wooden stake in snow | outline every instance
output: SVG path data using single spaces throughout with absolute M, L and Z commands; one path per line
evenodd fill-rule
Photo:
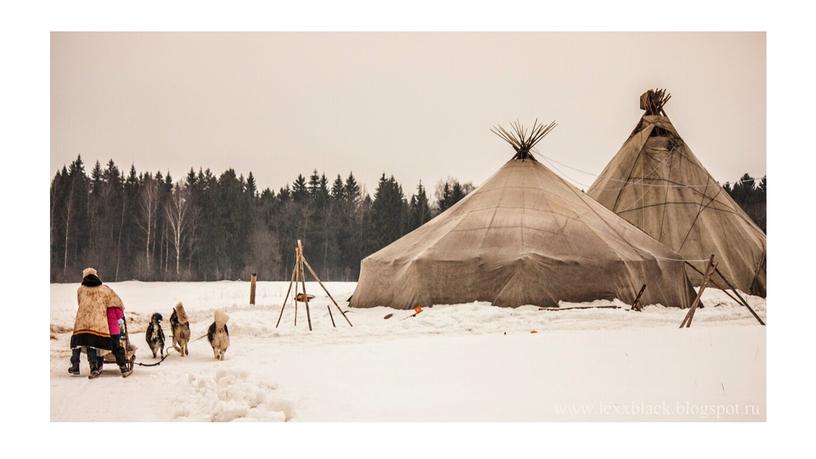
M 295 251 L 295 263 L 293 269 L 290 285 L 283 303 L 281 309 L 276 328 L 277 328 L 280 322 L 292 285 L 296 286 L 293 296 L 295 303 L 295 327 L 297 324 L 297 304 L 299 300 L 305 303 L 307 312 L 307 318 L 310 332 L 312 329 L 310 316 L 309 299 L 314 297 L 311 297 L 306 293 L 305 276 L 306 268 L 328 296 L 334 305 L 349 325 L 353 326 L 343 310 L 342 310 L 305 257 L 302 242 L 298 239 Z M 327 308 L 333 327 L 337 327 L 329 304 Z M 302 292 L 298 292 L 299 286 L 302 287 Z
M 295 277 L 295 269 L 293 266 L 292 274 L 289 286 L 283 302 L 282 305 L 278 320 L 276 324 L 277 329 L 279 325 L 281 320 L 284 308 L 289 296 Z
M 703 293 L 711 276 L 712 276 L 717 266 L 717 262 L 714 261 L 714 253 L 710 257 L 703 280 L 696 297 L 683 320 L 679 328 L 689 328 L 693 319 L 694 314 L 700 302 Z
M 643 284 L 643 285 L 637 295 L 632 305 L 631 310 L 637 311 L 641 311 L 642 310 L 642 306 L 640 302 L 640 299 L 646 288 L 646 284 Z
M 255 306 L 256 286 L 257 273 L 252 273 L 251 275 L 250 284 L 251 282 L 250 289 L 250 297 L 249 304 Z
M 303 250 L 301 240 L 297 240 L 297 248 L 299 264 L 299 270 L 303 291 L 303 297 L 306 307 L 308 327 L 311 332 L 312 326 L 310 317 L 309 298 L 307 292 L 306 293 L 305 275 L 303 267 L 304 263 Z

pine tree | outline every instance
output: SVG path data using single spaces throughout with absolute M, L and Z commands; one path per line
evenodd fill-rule
M 292 188 L 292 197 L 295 202 L 302 202 L 306 200 L 309 195 L 309 191 L 307 186 L 306 181 L 302 174 L 298 174 L 298 176 L 293 183 Z
M 727 182 L 723 186 L 724 190 L 729 193 L 734 200 L 764 232 L 766 229 L 766 186 L 767 188 L 766 176 L 757 181 L 747 173 L 742 176 L 743 177 L 732 185 Z
M 67 199 L 63 215 L 64 221 L 64 234 L 63 279 L 75 278 L 73 275 L 69 277 L 68 269 L 70 268 L 72 273 L 78 270 L 86 261 L 86 250 L 88 246 L 89 230 L 88 200 L 90 187 L 88 178 L 85 173 L 84 164 L 80 155 L 68 168 L 68 182 Z
M 450 207 L 451 197 L 451 192 L 449 182 L 445 181 L 441 193 L 438 193 L 437 202 L 437 214 L 442 213 Z
M 75 280 L 79 269 L 92 264 L 112 281 L 127 279 L 170 279 L 209 280 L 246 278 L 249 272 L 257 272 L 265 279 L 288 279 L 294 259 L 292 250 L 297 239 L 303 239 L 309 248 L 311 262 L 326 280 L 353 280 L 357 278 L 361 259 L 429 220 L 431 216 L 427 193 L 421 182 L 408 203 L 400 185 L 393 176 L 382 175 L 372 198 L 350 172 L 345 180 L 338 174 L 331 183 L 324 174 L 314 170 L 308 179 L 299 173 L 292 186 L 283 186 L 277 194 L 267 187 L 260 194 L 253 172 L 243 177 L 230 168 L 217 177 L 208 169 L 190 169 L 179 183 L 174 182 L 169 172 L 139 173 L 133 164 L 125 176 L 111 159 L 104 167 L 97 161 L 87 175 L 81 156 L 57 172 L 50 183 L 51 247 L 51 281 Z M 468 193 L 469 187 L 449 178 L 443 206 L 449 206 Z M 750 195 L 752 202 L 764 197 L 765 183 L 764 178 Z M 178 219 L 180 206 L 186 209 L 185 217 Z
M 402 189 L 393 176 L 386 178 L 385 174 L 381 175 L 372 205 L 372 228 L 374 232 L 372 239 L 375 243 L 376 251 L 397 239 L 403 234 L 403 228 L 406 203 Z
M 447 179 L 438 183 L 436 191 L 436 214 L 442 213 L 462 199 L 475 188 L 471 183 L 461 184 L 458 180 L 448 177 Z
M 339 201 L 344 199 L 344 183 L 339 173 L 333 182 L 330 194 L 333 199 Z
M 249 197 L 253 199 L 257 197 L 257 187 L 255 179 L 252 172 L 250 171 L 246 181 L 246 190 Z
M 66 207 L 68 185 L 67 187 L 68 175 L 67 169 L 64 165 L 63 168 L 56 173 L 54 178 L 51 183 L 50 202 L 51 200 L 50 216 L 51 230 L 50 234 L 51 260 L 51 282 L 56 282 L 63 279 L 62 269 L 63 261 L 62 256 L 65 251 L 65 222 L 64 214 Z
M 420 182 L 415 193 L 411 198 L 409 206 L 409 214 L 407 231 L 412 231 L 430 220 L 431 216 L 431 212 L 426 191 L 421 182 Z

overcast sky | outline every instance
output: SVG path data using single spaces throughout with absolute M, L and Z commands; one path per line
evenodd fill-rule
M 253 171 L 260 187 L 278 188 L 315 168 L 333 177 L 353 172 L 372 194 L 380 173 L 394 174 L 410 195 L 420 179 L 430 188 L 447 175 L 479 185 L 514 154 L 508 145 L 488 131 L 494 123 L 556 119 L 560 125 L 538 145 L 540 153 L 587 172 L 599 173 L 624 142 L 641 115 L 637 98 L 646 88 L 665 87 L 674 95 L 665 109 L 682 136 L 714 177 L 722 182 L 736 180 L 744 171 L 759 177 L 766 173 L 766 58 L 764 33 L 117 33 L 53 33 L 51 57 L 51 174 L 80 154 L 89 166 L 112 158 L 123 170 L 134 164 L 139 171 L 169 171 L 178 180 L 191 168 L 208 167 L 219 173 L 230 167 L 243 174 Z M 586 189 L 595 177 L 562 167 L 560 173 Z

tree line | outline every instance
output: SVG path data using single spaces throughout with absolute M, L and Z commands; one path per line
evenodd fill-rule
M 82 268 L 94 265 L 106 281 L 137 280 L 201 280 L 247 279 L 253 271 L 263 280 L 288 280 L 293 265 L 296 240 L 303 239 L 310 262 L 325 280 L 353 281 L 357 279 L 361 260 L 428 221 L 466 196 L 474 187 L 450 177 L 439 181 L 431 195 L 420 182 L 409 197 L 396 179 L 383 173 L 372 197 L 361 187 L 352 173 L 330 179 L 314 170 L 309 176 L 300 175 L 276 192 L 268 188 L 259 191 L 252 171 L 245 177 L 229 169 L 217 176 L 209 169 L 190 170 L 183 179 L 176 181 L 167 173 L 138 172 L 133 165 L 125 175 L 111 159 L 104 167 L 97 161 L 88 176 L 80 156 L 57 172 L 50 182 L 50 282 L 75 282 Z M 722 186 L 764 231 L 766 222 L 766 176 L 758 180 L 746 174 L 739 180 Z
M 369 195 L 350 172 L 345 178 L 338 175 L 332 180 L 314 170 L 308 177 L 302 174 L 276 192 L 268 188 L 259 191 L 252 171 L 245 177 L 229 168 L 218 176 L 209 169 L 190 170 L 183 179 L 175 181 L 169 173 L 138 172 L 133 165 L 125 175 L 111 159 L 104 167 L 97 161 L 88 175 L 81 156 L 55 173 L 50 186 L 50 282 L 75 282 L 84 266 L 95 266 L 106 281 L 137 280 L 200 280 L 247 279 L 253 271 L 263 280 L 288 280 L 294 261 L 294 249 L 297 238 L 303 240 L 310 262 L 325 280 L 353 281 L 357 279 L 362 259 L 423 224 L 464 197 L 474 186 L 449 177 L 438 183 L 431 199 L 421 182 L 409 197 L 394 176 L 381 175 L 373 196 Z
M 756 224 L 766 233 L 766 208 L 767 176 L 757 179 L 746 173 L 741 179 L 732 184 L 727 182 L 723 187 L 729 194 L 743 209 Z

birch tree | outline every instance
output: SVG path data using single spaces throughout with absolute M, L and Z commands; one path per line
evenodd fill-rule
M 190 189 L 181 182 L 178 182 L 175 186 L 169 201 L 165 207 L 165 215 L 167 226 L 169 233 L 169 240 L 175 252 L 175 266 L 176 278 L 180 279 L 180 264 L 183 250 L 190 240 L 195 218 L 195 210 L 192 205 Z
M 154 236 L 153 231 L 154 223 L 156 216 L 158 204 L 159 184 L 150 174 L 145 174 L 143 181 L 144 181 L 139 194 L 140 218 L 137 223 L 145 235 L 145 256 L 146 268 L 148 275 L 150 272 L 150 247 Z

